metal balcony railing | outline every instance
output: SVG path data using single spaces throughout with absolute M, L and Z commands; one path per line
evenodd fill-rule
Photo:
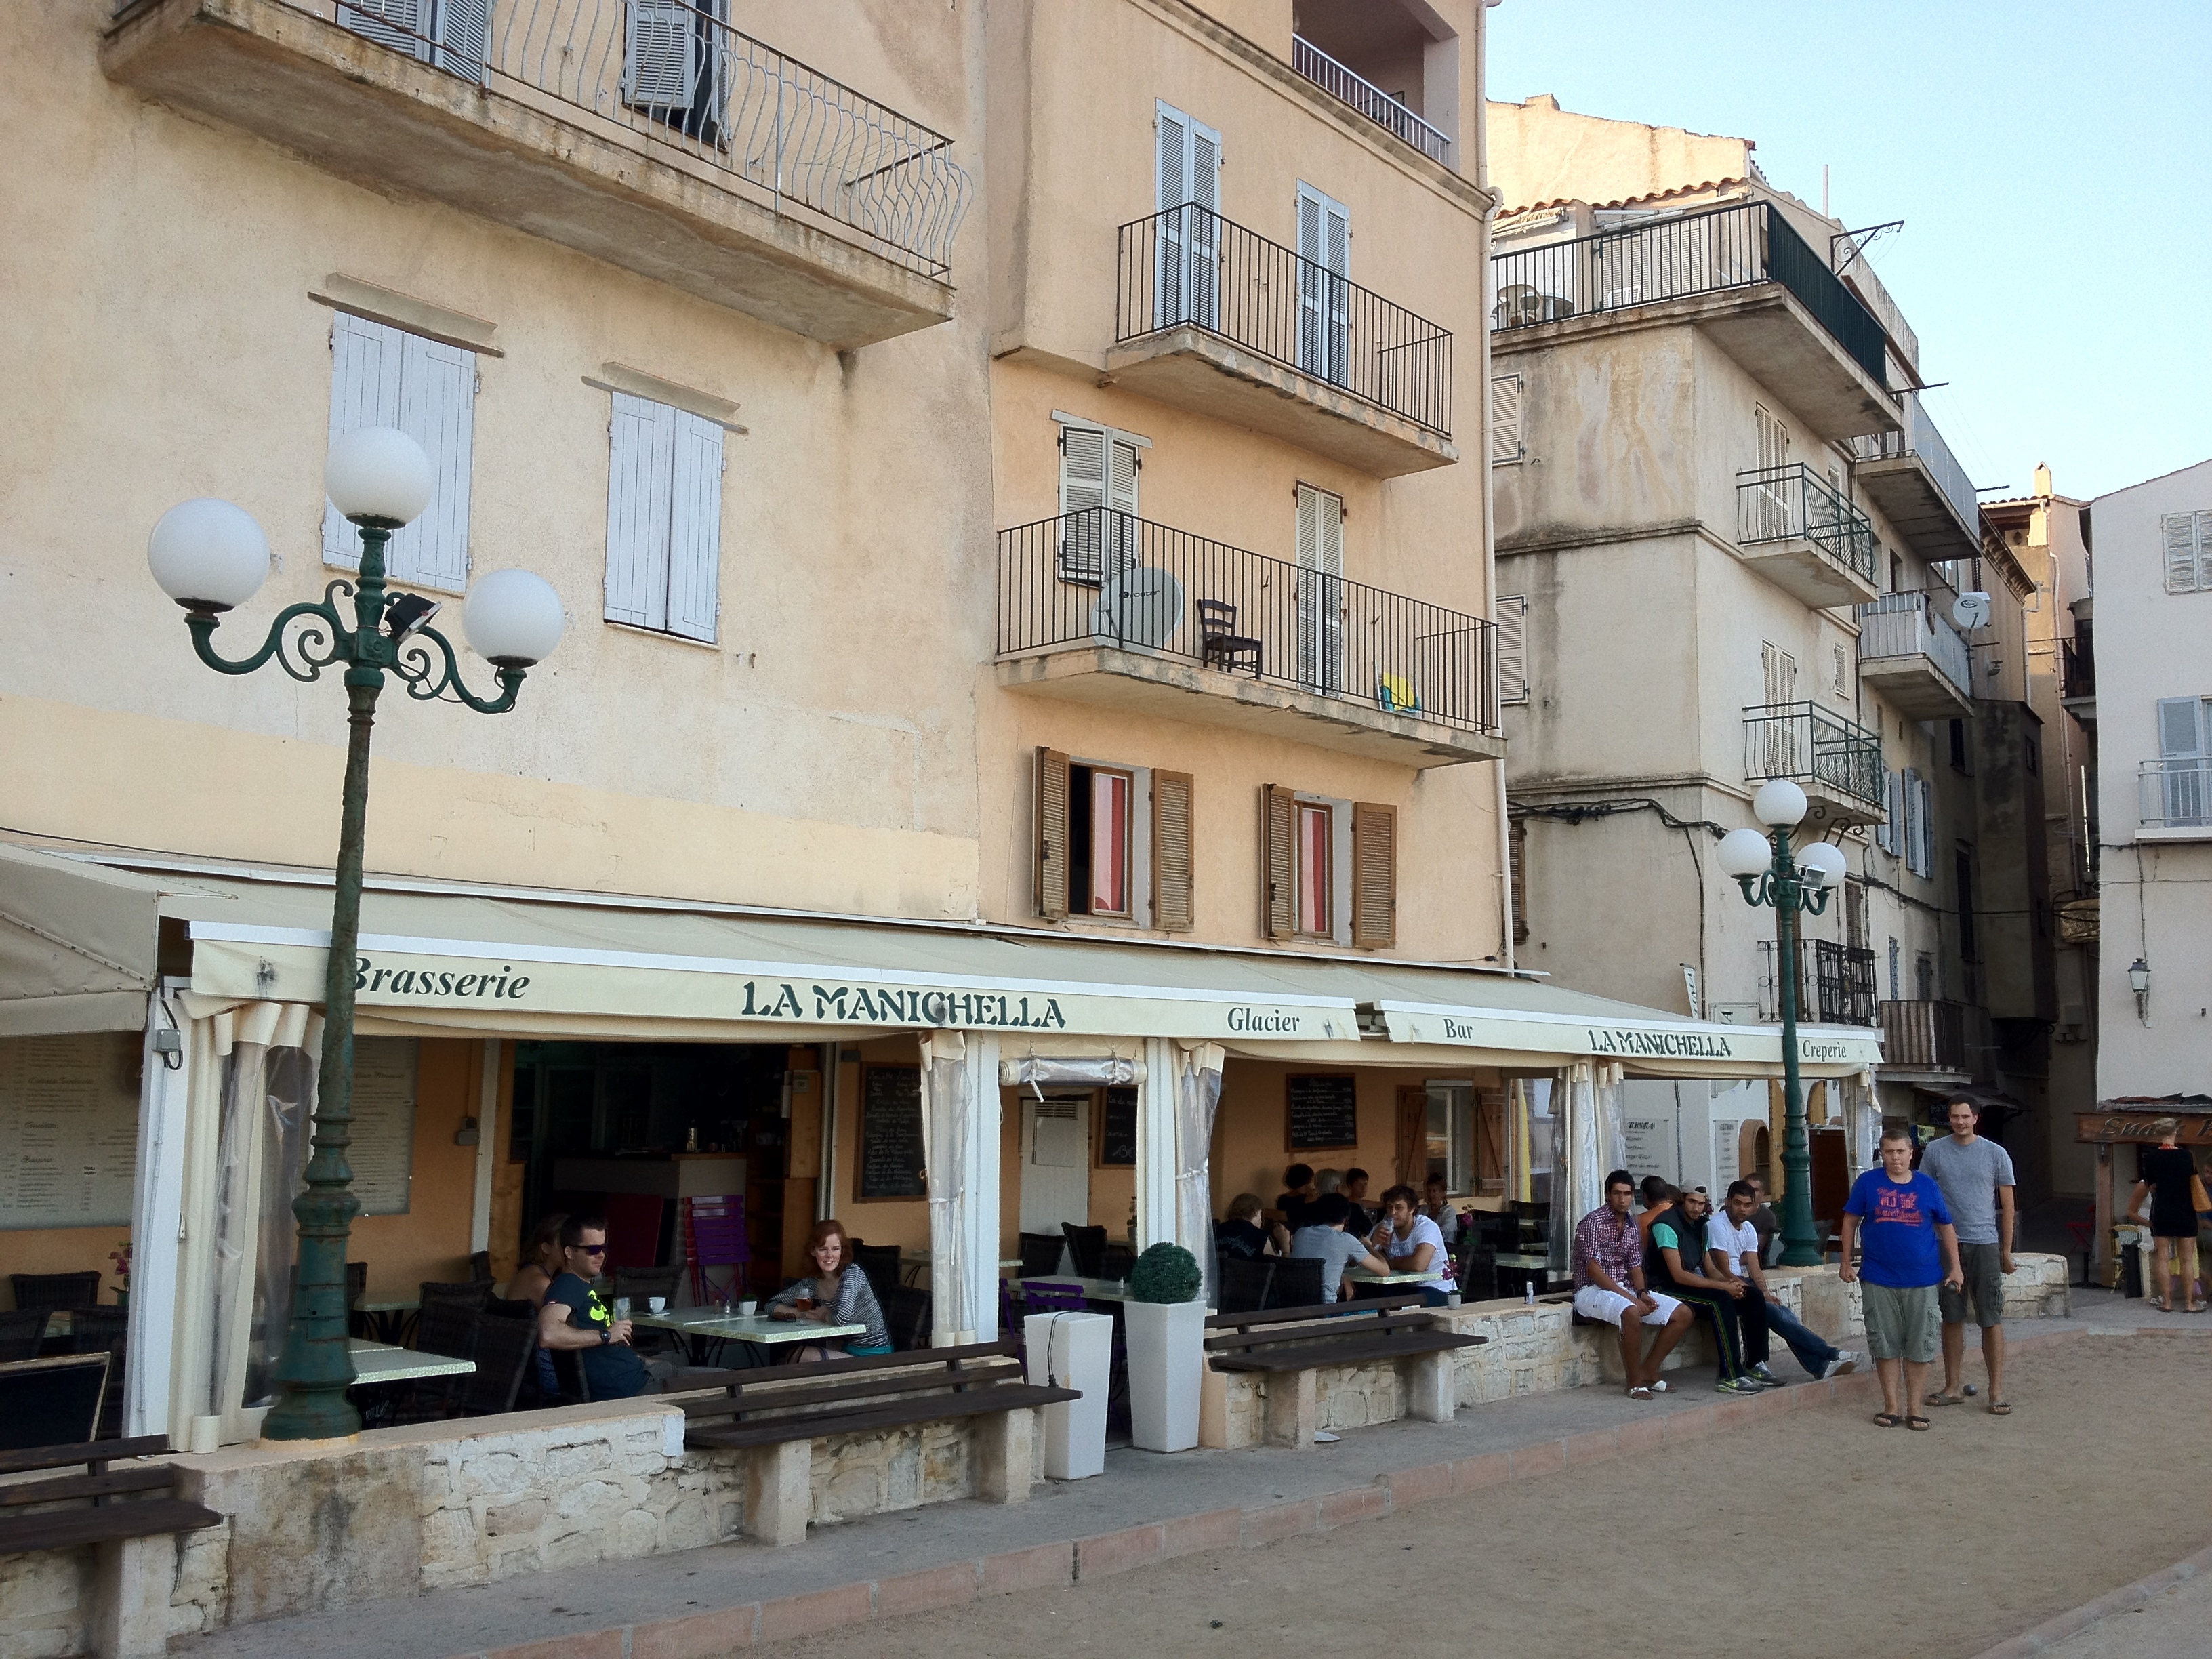
M 1815 783 L 1879 811 L 1884 800 L 1884 775 L 1879 734 L 1814 703 L 1796 702 L 1749 707 L 1744 710 L 1747 780 L 1755 781 L 1784 777 L 1802 784 Z
M 292 9 L 325 19 L 486 88 L 548 108 L 621 148 L 695 172 L 704 183 L 763 202 L 778 213 L 797 208 L 858 233 L 870 249 L 933 276 L 945 276 L 972 187 L 969 174 L 951 159 L 951 139 L 727 26 L 716 6 L 679 0 L 502 0 L 433 6 L 431 0 L 279 0 Z
M 1489 735 L 1500 732 L 1494 624 L 1480 618 L 1106 509 L 1090 509 L 1004 530 L 998 538 L 996 651 L 1001 658 L 1066 645 L 1107 645 L 1168 656 L 1319 695 L 1340 697 Z
M 1943 1000 L 1890 1000 L 1880 1004 L 1884 1066 L 1917 1070 L 1953 1070 L 1968 1073 L 1975 1068 L 1968 1041 L 1968 1011 L 1963 1004 Z
M 2142 826 L 2160 828 L 2212 828 L 2212 757 L 2179 757 L 2142 763 L 2138 776 L 2140 818 Z
M 1402 101 L 1387 94 L 1303 37 L 1293 34 L 1293 68 L 1296 72 L 1439 163 L 1446 161 L 1451 141 L 1449 137 L 1410 110 Z
M 1957 518 L 1960 530 L 1978 540 L 1979 514 L 1975 488 L 1923 406 L 1918 392 L 1909 391 L 1900 393 L 1900 412 L 1905 424 L 1898 433 L 1862 435 L 1853 440 L 1855 453 L 1860 460 L 1879 460 L 1911 457 L 1921 462 Z
M 1834 563 L 1870 583 L 1876 580 L 1879 544 L 1870 519 L 1808 465 L 1799 463 L 1738 473 L 1738 542 L 1746 547 L 1798 538 L 1814 543 Z
M 1828 940 L 1802 939 L 1800 945 L 1796 996 L 1798 1017 L 1808 1022 L 1871 1026 L 1877 1024 L 1875 953 L 1869 949 L 1848 946 Z M 1779 1020 L 1779 980 L 1776 969 L 1778 941 L 1759 940 L 1759 1006 L 1762 1022 Z
M 1778 283 L 1803 304 L 1828 335 L 1876 384 L 1886 387 L 1886 345 L 1881 325 L 1770 203 L 1760 202 L 1656 220 L 1574 240 L 1514 251 L 1493 257 L 1495 326 L 1503 331 L 1590 313 L 1606 312 L 1770 282 Z
M 2094 698 L 2096 688 L 2094 659 L 2091 635 L 2082 630 L 2071 638 L 2060 641 L 2061 682 L 2062 699 L 2068 700 Z
M 1859 655 L 1862 659 L 1923 655 L 1962 696 L 1973 696 L 1971 653 L 1966 642 L 1943 617 L 1928 592 L 1910 591 L 1890 593 L 1855 607 L 1860 624 Z
M 1194 325 L 1283 364 L 1337 386 L 1448 437 L 1450 430 L 1452 337 L 1448 331 L 1292 251 L 1194 204 L 1131 222 L 1119 228 L 1116 339 L 1124 342 L 1171 327 Z

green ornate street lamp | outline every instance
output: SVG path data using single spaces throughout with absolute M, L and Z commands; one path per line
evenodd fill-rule
M 325 477 L 330 501 L 361 532 L 359 580 L 331 581 L 321 601 L 292 604 L 277 615 L 259 649 L 240 661 L 221 657 L 212 642 L 221 614 L 252 599 L 269 574 L 269 543 L 253 518 L 233 504 L 208 497 L 183 502 L 162 514 L 149 540 L 149 562 L 155 580 L 183 609 L 197 655 L 219 673 L 245 675 L 271 661 L 303 683 L 342 665 L 350 712 L 312 1156 L 303 1172 L 307 1188 L 294 1200 L 299 1243 L 289 1325 L 276 1376 L 281 1394 L 262 1425 L 265 1438 L 285 1440 L 340 1437 L 357 1432 L 360 1418 L 345 1395 L 356 1376 L 349 1351 L 345 1263 L 350 1223 L 360 1206 L 349 1188 L 355 984 L 370 745 L 376 702 L 389 672 L 417 700 L 448 697 L 484 714 L 511 710 L 526 670 L 551 652 L 565 621 L 557 595 L 536 574 L 513 569 L 488 574 L 471 586 L 462 610 L 468 643 L 495 666 L 501 695 L 483 700 L 463 687 L 453 646 L 428 624 L 439 605 L 416 594 L 386 594 L 384 557 L 392 535 L 422 514 L 435 490 L 435 471 L 419 444 L 395 428 L 369 428 L 346 434 L 331 447 Z
M 1844 856 L 1833 845 L 1815 841 L 1793 860 L 1789 834 L 1805 817 L 1808 803 L 1803 789 L 1787 779 L 1765 782 L 1753 798 L 1753 811 L 1772 834 L 1747 828 L 1730 831 L 1721 842 L 1717 859 L 1723 872 L 1736 879 L 1749 903 L 1772 907 L 1777 913 L 1778 975 L 1785 1083 L 1784 1191 L 1782 1219 L 1783 1266 L 1816 1266 L 1824 1259 L 1811 1210 L 1809 1140 L 1799 1069 L 1796 982 L 1798 913 L 1823 914 L 1833 886 L 1847 869 Z

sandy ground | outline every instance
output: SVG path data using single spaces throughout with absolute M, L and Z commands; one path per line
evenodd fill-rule
M 1061 1589 L 1030 1592 L 773 1647 L 791 1659 L 1090 1655 L 1140 1659 L 1296 1651 L 1579 1659 L 1612 1650 L 1687 1652 L 1704 1659 L 1818 1659 L 1832 1655 L 1966 1656 L 2212 1543 L 2204 1419 L 2212 1348 L 2191 1340 L 2087 1337 L 2021 1356 L 2007 1369 L 2013 1415 L 1993 1419 L 1976 1403 L 1931 1411 L 1931 1431 L 1876 1429 L 1856 1405 L 1833 1407 L 1571 1473 L 1436 1503 L 1328 1534 L 1162 1565 Z

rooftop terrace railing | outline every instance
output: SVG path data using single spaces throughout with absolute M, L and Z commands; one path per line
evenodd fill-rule
M 1287 248 L 1194 204 L 1132 222 L 1120 228 L 1116 339 L 1124 342 L 1173 326 L 1195 325 L 1287 366 L 1331 383 L 1448 437 L 1451 420 L 1452 337 L 1449 331 Z
M 1495 625 L 1483 619 L 1107 509 L 1092 508 L 1003 530 L 998 538 L 996 651 L 1003 658 L 1064 646 L 1111 645 L 1252 676 L 1261 681 L 1494 736 L 1501 728 L 1496 674 Z
M 1895 433 L 1862 435 L 1853 440 L 1855 452 L 1861 460 L 1881 460 L 1910 456 L 1921 462 L 1958 519 L 1962 530 L 1978 539 L 1979 509 L 1974 487 L 1927 412 L 1917 392 L 1907 391 L 1900 394 L 1900 410 L 1904 421 L 1903 429 Z
M 1782 540 L 1811 541 L 1834 563 L 1870 583 L 1875 581 L 1879 543 L 1870 519 L 1802 462 L 1738 473 L 1738 544 L 1747 548 Z
M 1401 100 L 1387 94 L 1303 37 L 1293 34 L 1293 70 L 1437 162 L 1446 162 L 1451 141 L 1448 136 L 1417 115 Z
M 542 100 L 618 147 L 692 169 L 707 183 L 764 203 L 778 214 L 795 208 L 858 234 L 870 249 L 933 276 L 945 276 L 972 187 L 969 174 L 951 158 L 951 139 L 727 25 L 710 0 L 279 0 L 292 9 L 325 19 L 447 72 L 529 103 Z
M 1501 331 L 1593 313 L 1615 312 L 1648 304 L 1777 282 L 1798 300 L 1839 347 L 1877 385 L 1886 386 L 1886 340 L 1880 323 L 1793 228 L 1773 203 L 1759 202 L 1650 221 L 1586 237 L 1510 251 L 1493 257 L 1496 328 Z

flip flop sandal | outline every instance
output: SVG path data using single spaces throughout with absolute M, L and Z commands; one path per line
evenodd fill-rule
M 1627 1390 L 1627 1397 L 1632 1400 L 1649 1401 L 1655 1398 L 1648 1386 L 1638 1385 Z
M 1946 1394 L 1939 1390 L 1931 1392 L 1925 1396 L 1923 1404 L 1938 1407 L 1954 1406 L 1964 1402 L 1965 1394 Z
M 2010 1414 L 2012 1410 L 2009 1402 L 2002 1401 L 1990 1401 L 1986 1408 L 1990 1414 L 2002 1416 Z
M 1929 1418 L 1915 1415 L 1907 1417 L 1905 1420 L 1909 1429 L 1917 1431 L 1927 1431 L 1932 1429 L 1932 1421 Z
M 1872 1420 L 1876 1425 L 1885 1427 L 1895 1427 L 1905 1422 L 1906 1419 L 1898 1414 L 1887 1412 L 1875 1413 Z

